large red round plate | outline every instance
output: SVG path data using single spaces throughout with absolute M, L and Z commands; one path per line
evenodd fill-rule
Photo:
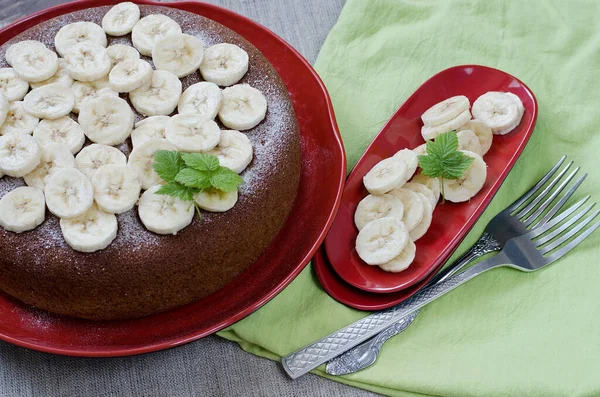
M 134 320 L 98 323 L 56 316 L 30 308 L 0 293 L 0 340 L 41 351 L 72 356 L 120 356 L 144 353 L 173 347 L 204 337 L 230 325 L 258 309 L 285 287 L 306 265 L 321 243 L 338 208 L 345 177 L 346 163 L 343 147 L 327 91 L 317 74 L 300 54 L 268 29 L 244 17 L 222 8 L 198 2 L 162 3 L 139 1 L 139 3 L 174 7 L 199 14 L 223 24 L 246 38 L 266 56 L 281 76 L 290 94 L 300 127 L 302 158 L 302 172 L 299 192 L 290 216 L 278 236 L 255 264 L 222 290 L 198 302 L 169 312 Z M 41 22 L 59 15 L 86 8 L 117 3 L 119 1 L 87 0 L 65 4 L 25 17 L 0 31 L 0 43 Z

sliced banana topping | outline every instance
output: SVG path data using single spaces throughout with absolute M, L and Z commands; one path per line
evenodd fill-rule
M 155 151 L 164 150 L 172 151 L 176 149 L 174 145 L 164 139 L 151 139 L 133 149 L 129 157 L 128 165 L 138 174 L 142 184 L 142 188 L 146 190 L 151 188 L 152 186 L 164 183 L 164 182 L 153 169 Z
M 5 59 L 8 64 L 12 66 L 16 54 L 22 51 L 31 51 L 31 48 L 36 47 L 39 49 L 48 49 L 45 45 L 39 41 L 35 40 L 25 40 L 13 44 L 9 46 L 5 53 Z
M 418 157 L 412 150 L 408 149 L 402 149 L 394 154 L 393 158 L 399 161 L 404 171 L 404 177 L 401 185 L 405 184 L 414 174 L 418 166 Z
M 162 70 L 158 70 L 153 72 L 151 80 L 143 85 L 139 88 L 130 92 L 129 97 L 134 108 L 139 112 L 145 115 L 168 115 L 172 113 L 177 106 L 182 92 L 182 83 L 173 73 Z
M 415 182 L 415 178 L 413 178 L 413 181 L 409 182 L 402 186 L 402 188 L 414 191 L 416 193 L 421 194 L 426 197 L 431 204 L 432 208 L 436 205 L 439 198 L 439 194 L 437 195 L 426 185 L 421 183 Z M 438 184 L 439 186 L 439 181 Z
M 178 150 L 188 152 L 202 152 L 210 150 L 214 148 L 219 144 L 220 138 L 220 130 L 217 124 L 212 120 L 208 120 L 202 116 L 194 114 L 178 114 L 171 117 L 166 126 L 165 133 L 166 139 L 175 146 Z
M 101 23 L 105 32 L 113 36 L 122 36 L 131 32 L 133 28 L 140 18 L 140 10 L 138 6 L 131 2 L 122 2 L 112 7 L 104 16 Z
M 211 212 L 225 212 L 231 209 L 238 202 L 238 191 L 236 190 L 232 192 L 225 192 L 214 189 L 208 189 L 210 190 L 205 190 L 198 193 L 194 196 L 196 204 L 202 209 Z
M 470 103 L 467 97 L 463 96 L 454 96 L 436 104 L 423 113 L 421 117 L 424 125 L 430 127 L 434 127 L 442 125 L 457 117 L 457 116 L 470 108 Z
M 25 111 L 31 115 L 39 118 L 54 119 L 68 115 L 74 107 L 75 99 L 71 89 L 59 83 L 53 83 L 34 89 L 25 96 L 23 103 Z
M 50 144 L 42 148 L 41 162 L 36 169 L 24 176 L 25 183 L 29 186 L 38 188 L 43 190 L 51 176 L 62 169 L 75 168 L 75 160 L 72 154 L 66 146 L 55 144 Z
M 434 178 L 421 174 L 417 174 L 412 178 L 411 182 L 425 185 L 425 186 L 431 190 L 435 198 L 435 201 L 432 201 L 432 205 L 435 206 L 439 199 L 441 192 L 441 187 L 439 178 Z M 410 189 L 413 190 L 415 189 Z M 423 192 L 418 192 L 421 193 Z
M 111 59 L 111 67 L 114 68 L 118 64 L 126 60 L 133 60 L 140 59 L 140 55 L 138 51 L 134 48 L 130 46 L 122 44 L 114 44 L 107 47 L 107 52 Z
M 424 144 L 422 144 L 411 150 L 418 156 L 419 155 L 425 155 L 427 154 L 426 143 Z
M 80 109 L 86 101 L 92 99 L 105 95 L 116 97 L 118 97 L 118 93 L 109 87 L 109 83 L 108 76 L 103 77 L 105 78 L 89 82 L 75 82 L 71 88 L 75 97 L 75 104 L 73 110 L 74 113 L 79 113 Z
M 92 184 L 94 188 L 94 194 L 95 200 L 99 208 L 104 211 L 110 213 L 119 214 L 132 209 L 138 200 L 141 189 L 141 184 L 135 172 L 126 165 L 106 165 L 99 168 L 95 173 L 92 179 Z
M 172 19 L 164 15 L 157 14 L 153 14 L 142 18 L 136 23 L 132 30 L 132 37 L 133 46 L 142 54 L 148 56 L 152 56 L 152 51 L 157 41 L 170 34 L 181 34 L 182 32 L 181 27 Z
M 25 111 L 22 101 L 9 102 L 8 110 L 4 122 L 0 127 L 0 135 L 4 135 L 12 133 L 16 133 L 31 134 L 39 122 L 39 119 Z
M 248 71 L 249 61 L 248 53 L 238 46 L 233 44 L 222 43 L 211 46 L 207 49 L 204 55 L 204 59 L 200 67 L 200 72 L 205 80 L 216 84 L 220 86 L 230 86 L 237 83 Z
M 485 183 L 487 175 L 487 167 L 481 156 L 475 153 L 463 150 L 462 151 L 463 153 L 475 159 L 469 168 L 461 178 L 455 180 L 443 179 L 443 190 L 445 199 L 454 202 L 463 202 L 468 200 L 480 191 Z
M 2 94 L 6 97 L 9 102 L 17 101 L 21 101 L 27 93 L 29 89 L 29 84 L 25 81 L 20 78 L 16 73 L 13 68 L 0 68 L 0 94 Z
M 50 78 L 40 82 L 34 83 L 30 83 L 31 88 L 34 89 L 38 88 L 42 86 L 51 84 L 58 83 L 68 88 L 72 86 L 74 82 L 73 78 L 69 75 L 66 69 L 66 61 L 60 57 L 58 60 L 58 68 L 55 74 Z
M 178 77 L 183 77 L 193 73 L 198 69 L 203 60 L 204 46 L 201 40 L 191 35 L 180 33 L 166 35 L 162 38 L 157 40 L 152 51 L 152 59 L 154 64 L 157 69 L 170 71 Z
M 265 117 L 267 109 L 267 103 L 265 98 L 260 91 L 246 84 L 239 84 L 227 88 L 222 91 L 223 97 L 222 103 L 218 113 L 220 121 L 227 127 L 234 130 L 247 130 L 252 128 L 259 124 Z
M 456 130 L 461 126 L 468 122 L 471 118 L 471 114 L 468 109 L 461 113 L 453 119 L 445 123 L 438 126 L 432 127 L 424 126 L 421 128 L 421 132 L 423 139 L 427 140 L 431 140 L 436 138 L 440 134 Z
M 6 119 L 9 109 L 9 103 L 7 99 L 4 95 L 0 93 L 0 125 L 2 125 Z
M 115 92 L 130 92 L 140 87 L 152 78 L 153 70 L 151 65 L 147 62 L 140 59 L 133 60 L 126 60 L 121 62 L 112 69 L 109 74 L 109 85 Z
M 151 116 L 140 121 L 135 124 L 135 128 L 131 134 L 132 145 L 135 147 L 140 145 L 152 139 L 165 139 L 165 133 L 166 125 L 170 118 L 169 116 Z
M 488 152 L 492 145 L 493 139 L 493 134 L 491 129 L 483 122 L 477 119 L 473 119 L 457 129 L 457 131 L 468 130 L 472 131 L 477 137 L 479 141 L 481 148 L 481 156 L 485 155 Z
M 95 81 L 104 77 L 110 72 L 112 64 L 111 59 L 107 52 L 105 47 L 89 41 L 84 41 L 70 46 L 64 56 L 66 68 L 71 77 L 77 80 L 85 82 Z
M 161 187 L 158 185 L 150 188 L 142 195 L 138 203 L 138 211 L 141 221 L 148 230 L 158 234 L 175 234 L 187 226 L 192 222 L 195 210 L 193 205 L 189 202 L 170 196 L 155 193 Z
M 397 218 L 388 217 L 384 217 L 368 223 L 365 227 L 361 229 L 357 237 L 356 244 L 356 250 L 360 258 L 369 265 L 381 265 L 390 261 L 399 255 L 409 241 L 409 234 L 403 222 Z
M 243 172 L 253 159 L 253 147 L 248 137 L 244 134 L 234 130 L 224 130 L 220 132 L 220 137 L 219 144 L 213 149 L 207 152 L 207 154 L 214 155 L 218 158 L 221 166 L 226 167 L 238 173 Z
M 421 193 L 417 193 L 422 202 L 423 206 L 423 215 L 420 222 L 409 232 L 410 239 L 413 241 L 416 241 L 422 237 L 426 233 L 429 228 L 431 224 L 434 207 L 431 203 L 429 199 L 422 194 Z
M 421 221 L 424 215 L 425 208 L 418 194 L 411 190 L 403 188 L 396 188 L 389 193 L 403 202 L 404 212 L 402 219 L 401 219 L 409 232 L 413 230 Z
M 105 32 L 99 25 L 91 22 L 76 22 L 64 26 L 58 31 L 55 37 L 55 46 L 56 50 L 61 56 L 65 57 L 65 54 L 73 48 L 76 44 L 85 43 L 92 43 L 105 48 L 107 45 L 107 40 Z M 73 77 L 77 79 L 74 75 Z
M 99 144 L 92 144 L 82 149 L 77 155 L 75 159 L 77 168 L 89 179 L 92 180 L 97 170 L 101 167 L 107 165 L 116 165 L 125 166 L 127 163 L 127 157 L 119 150 L 110 146 Z
M 22 177 L 33 171 L 39 164 L 41 160 L 42 151 L 38 144 L 32 136 L 23 133 L 13 132 L 4 135 L 0 137 L 0 169 L 4 174 L 15 177 Z
M 134 116 L 132 111 L 127 102 L 121 98 L 109 96 L 100 96 L 100 97 L 86 101 L 80 111 L 78 120 L 86 136 L 93 142 L 108 145 L 116 145 L 125 141 L 129 136 L 132 130 L 134 121 Z
M 50 78 L 55 74 L 58 69 L 58 57 L 54 52 L 46 48 L 42 43 L 30 41 L 23 41 L 11 46 L 8 51 L 11 66 L 20 79 L 29 82 L 40 82 Z M 10 53 L 11 47 L 13 49 Z
M 404 212 L 404 206 L 401 200 L 390 194 L 376 195 L 370 194 L 358 203 L 355 213 L 354 220 L 356 227 L 360 230 L 364 228 L 368 223 L 374 220 L 386 217 L 390 217 L 402 219 Z
M 92 206 L 94 199 L 94 193 L 92 185 L 86 176 L 80 171 L 74 168 L 66 168 L 56 171 L 47 181 L 44 191 L 46 199 L 46 204 L 50 212 L 61 218 L 74 218 L 83 214 Z
M 412 263 L 416 255 L 416 245 L 410 238 L 401 253 L 390 261 L 384 264 L 378 265 L 381 269 L 387 272 L 397 273 L 407 269 Z
M 53 120 L 43 120 L 35 127 L 33 134 L 34 139 L 43 147 L 50 144 L 57 144 L 66 146 L 72 154 L 78 153 L 82 148 L 85 141 L 85 137 L 83 130 L 79 124 L 68 116 L 64 116 Z
M 407 149 L 403 149 L 390 158 L 385 159 L 376 164 L 363 178 L 363 182 L 367 190 L 373 194 L 383 194 L 388 192 L 395 188 L 400 187 L 410 179 L 416 170 L 418 163 L 417 155 L 411 150 Z
M 462 130 L 458 132 L 457 131 L 458 147 L 459 150 L 467 150 L 473 152 L 477 154 L 482 155 L 482 150 L 481 145 L 478 138 L 473 131 L 469 130 Z
M 19 187 L 3 196 L 0 200 L 0 226 L 9 231 L 19 233 L 32 230 L 44 222 L 46 208 L 44 194 L 40 189 L 32 187 Z
M 498 92 L 488 92 L 479 97 L 474 103 L 472 109 L 474 117 L 488 125 L 494 134 L 503 135 L 513 130 L 520 122 L 523 114 L 519 105 L 520 101 L 518 102 L 511 96 L 506 93 Z
M 208 82 L 201 82 L 189 86 L 183 93 L 180 98 L 177 109 L 179 114 L 184 114 L 189 113 L 198 114 L 204 116 L 208 119 L 214 119 L 218 113 L 222 100 L 223 96 L 220 89 L 216 84 Z
M 115 215 L 99 210 L 96 205 L 92 205 L 86 212 L 79 216 L 69 219 L 61 219 L 60 222 L 61 231 L 65 240 L 70 247 L 77 251 L 88 253 L 94 252 L 106 248 L 116 237 L 118 229 L 118 223 Z

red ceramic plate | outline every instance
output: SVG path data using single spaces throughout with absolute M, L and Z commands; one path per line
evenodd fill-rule
M 478 65 L 465 65 L 450 68 L 438 73 L 427 81 L 403 104 L 382 129 L 368 148 L 347 179 L 339 211 L 325 242 L 328 257 L 334 270 L 348 283 L 362 290 L 378 293 L 390 293 L 410 287 L 422 280 L 443 262 L 465 236 L 486 208 L 520 155 L 533 131 L 537 116 L 537 102 L 531 90 L 518 79 L 500 70 Z M 362 183 L 362 178 L 376 163 L 403 148 L 414 148 L 423 143 L 420 131 L 422 125 L 420 115 L 434 104 L 454 95 L 466 95 L 472 103 L 481 95 L 489 91 L 507 91 L 518 95 L 524 104 L 525 110 L 521 123 L 515 130 L 504 136 L 494 136 L 494 143 L 484 159 L 488 166 L 487 180 L 481 191 L 468 202 L 439 204 L 435 209 L 431 226 L 425 236 L 416 242 L 417 254 L 414 263 L 405 271 L 398 273 L 388 273 L 375 266 L 369 266 L 360 259 L 355 250 L 355 242 L 358 232 L 352 219 L 358 202 L 368 194 Z
M 213 333 L 241 319 L 259 308 L 281 291 L 304 268 L 323 240 L 338 207 L 345 177 L 346 165 L 343 147 L 327 91 L 316 73 L 301 55 L 271 31 L 244 17 L 222 8 L 198 2 L 162 3 L 140 1 L 139 3 L 174 7 L 199 14 L 219 22 L 240 34 L 257 47 L 270 61 L 281 76 L 290 94 L 299 123 L 303 161 L 300 188 L 291 214 L 279 235 L 256 263 L 224 289 L 198 302 L 169 312 L 134 320 L 97 323 L 56 316 L 30 308 L 4 295 L 0 295 L 0 340 L 33 349 L 58 354 L 78 356 L 120 356 L 144 353 L 177 346 Z M 86 8 L 116 3 L 117 1 L 89 0 L 64 4 L 24 18 L 0 31 L 0 44 L 35 24 L 59 15 Z

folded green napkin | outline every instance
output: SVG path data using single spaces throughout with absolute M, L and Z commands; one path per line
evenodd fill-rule
M 589 194 L 600 200 L 600 44 L 600 1 L 516 1 L 349 0 L 321 51 L 316 66 L 330 93 L 347 151 L 349 166 L 353 166 L 383 124 L 421 83 L 442 69 L 458 64 L 481 64 L 498 68 L 521 78 L 535 93 L 539 102 L 539 115 L 535 132 L 521 157 L 485 213 L 458 250 L 455 258 L 477 240 L 488 220 L 523 193 L 565 153 L 590 174 L 573 199 Z M 424 308 L 412 326 L 386 344 L 377 363 L 367 370 L 335 380 L 385 394 L 400 396 L 600 396 L 600 232 L 596 233 L 571 253 L 551 267 L 532 274 L 504 268 L 488 272 Z M 218 335 L 238 342 L 244 350 L 275 360 L 366 315 L 330 299 L 319 284 L 312 268 L 306 268 L 292 284 L 260 310 Z M 314 372 L 325 376 L 323 366 Z

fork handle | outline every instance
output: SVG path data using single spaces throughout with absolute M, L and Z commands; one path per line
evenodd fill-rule
M 490 269 L 501 266 L 509 262 L 505 254 L 501 253 L 477 264 L 470 268 L 440 283 L 424 289 L 405 301 L 388 309 L 374 313 L 339 330 L 282 358 L 283 367 L 289 376 L 294 379 L 309 372 L 324 363 L 379 333 L 401 319 L 480 274 Z

